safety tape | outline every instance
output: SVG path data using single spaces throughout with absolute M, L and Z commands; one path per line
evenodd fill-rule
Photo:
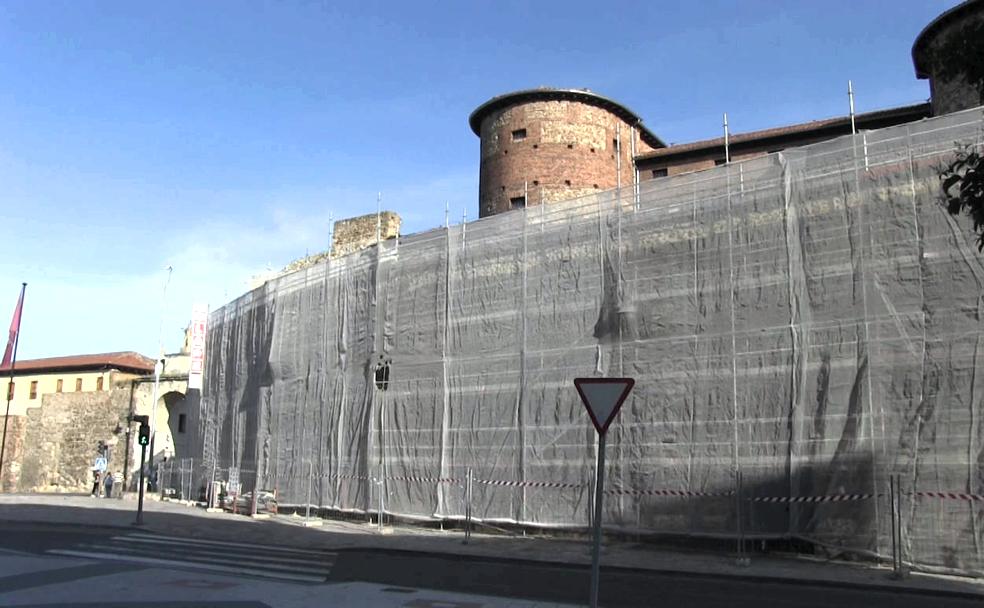
M 475 482 L 487 485 L 494 486 L 521 487 L 556 488 L 560 488 L 579 489 L 585 487 L 580 484 L 573 484 L 549 482 L 510 481 L 474 479 Z
M 977 501 L 984 501 L 984 495 L 950 492 L 919 491 L 908 494 L 918 497 L 947 499 L 952 500 Z
M 748 499 L 753 502 L 774 503 L 819 503 L 832 502 L 857 501 L 870 499 L 878 495 L 869 493 L 859 493 L 855 494 L 843 494 L 812 496 L 777 496 L 755 497 Z
M 732 491 L 724 492 L 702 492 L 679 490 L 630 490 L 618 489 L 616 490 L 606 490 L 604 494 L 621 495 L 665 496 L 680 497 L 728 497 L 736 494 Z
M 460 480 L 449 478 L 431 478 L 427 477 L 397 476 L 395 477 L 386 477 L 385 480 L 407 481 L 429 483 L 458 483 Z

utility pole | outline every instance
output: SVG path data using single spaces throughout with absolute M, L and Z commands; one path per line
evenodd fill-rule
M 160 377 L 163 371 L 164 365 L 164 353 L 162 341 L 162 336 L 164 319 L 166 308 L 166 300 L 167 290 L 173 270 L 171 265 L 166 266 L 167 274 L 162 293 L 161 314 L 159 327 L 158 344 L 159 348 L 157 360 L 155 364 L 155 377 L 153 391 L 153 396 L 151 417 L 149 422 L 150 428 L 150 445 L 149 468 L 153 468 L 155 448 L 157 407 Z

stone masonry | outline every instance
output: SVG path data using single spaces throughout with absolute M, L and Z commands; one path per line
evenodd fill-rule
M 523 196 L 528 206 L 563 200 L 621 186 L 631 188 L 634 180 L 633 137 L 637 154 L 651 150 L 628 123 L 608 110 L 584 102 L 563 100 L 543 100 L 513 105 L 489 114 L 481 123 L 480 216 L 484 217 L 522 206 Z
M 331 250 L 331 256 L 334 257 L 346 255 L 373 245 L 376 243 L 377 214 L 368 214 L 361 216 L 337 221 L 334 226 Z M 397 213 L 390 211 L 381 211 L 380 216 L 380 240 L 386 240 L 398 237 L 400 232 L 401 218 Z

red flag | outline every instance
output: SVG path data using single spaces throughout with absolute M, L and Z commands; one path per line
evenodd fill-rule
M 10 367 L 15 354 L 15 348 L 20 326 L 23 304 L 26 287 L 26 283 L 23 283 L 22 289 L 9 329 L 8 340 L 0 367 Z

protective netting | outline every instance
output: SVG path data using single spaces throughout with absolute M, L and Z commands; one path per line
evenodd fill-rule
M 481 519 L 545 526 L 584 526 L 588 521 L 596 437 L 571 382 L 580 375 L 633 376 L 636 388 L 609 432 L 605 526 L 686 535 L 802 538 L 830 548 L 890 556 L 892 537 L 888 475 L 902 474 L 904 554 L 913 564 L 984 571 L 984 486 L 983 361 L 984 268 L 968 226 L 941 208 L 939 170 L 961 144 L 981 145 L 982 111 L 976 110 L 860 134 L 716 168 L 401 238 L 276 279 L 211 314 L 205 389 L 197 428 L 203 469 L 241 466 L 244 484 L 277 490 L 280 502 L 361 511 L 383 509 L 406 517 L 457 518 L 465 514 L 464 478 L 474 475 L 473 514 Z M 968 499 L 936 498 L 931 492 L 962 492 Z

